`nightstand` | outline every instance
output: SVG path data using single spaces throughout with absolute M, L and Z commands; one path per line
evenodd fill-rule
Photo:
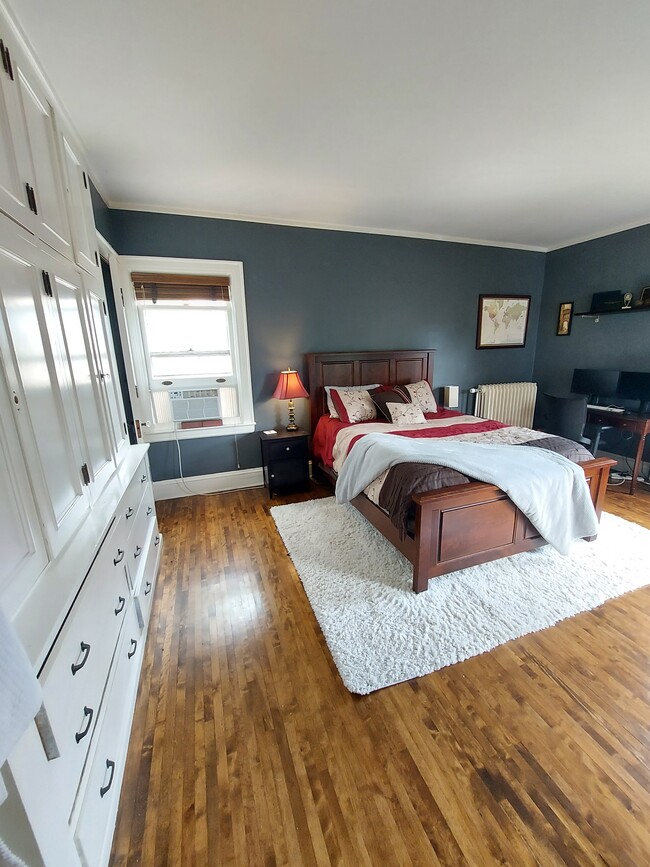
M 284 493 L 307 490 L 309 486 L 308 453 L 308 433 L 300 429 L 296 431 L 280 431 L 272 434 L 260 433 L 264 482 L 271 497 L 276 493 Z

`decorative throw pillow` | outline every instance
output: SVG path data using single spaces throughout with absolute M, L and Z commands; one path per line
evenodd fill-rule
M 386 408 L 388 402 L 405 404 L 410 402 L 405 397 L 395 390 L 390 389 L 375 391 L 371 396 L 374 403 L 377 409 L 377 418 L 384 419 L 390 422 L 391 418 Z
M 422 424 L 427 423 L 422 410 L 418 405 L 407 403 L 387 403 L 386 408 L 393 424 L 400 425 Z
M 409 401 L 419 406 L 423 412 L 438 412 L 437 404 L 432 392 L 430 384 L 425 380 L 419 382 L 402 386 L 396 386 L 396 391 L 404 396 Z
M 333 388 L 337 389 L 344 389 L 348 391 L 358 391 L 365 390 L 369 391 L 375 389 L 380 388 L 380 384 L 370 384 L 372 385 L 352 386 L 324 386 L 326 392 L 328 411 L 333 419 L 340 418 L 331 396 L 331 391 Z
M 368 390 L 338 389 L 332 387 L 330 394 L 337 412 L 338 418 L 347 423 L 355 423 L 373 419 L 377 417 L 376 409 Z

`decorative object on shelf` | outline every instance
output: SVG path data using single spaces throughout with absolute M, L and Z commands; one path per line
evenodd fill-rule
M 445 386 L 443 390 L 443 397 L 444 407 L 447 409 L 456 409 L 459 405 L 459 386 Z
M 299 430 L 295 420 L 295 411 L 294 398 L 307 398 L 309 395 L 303 384 L 297 371 L 288 369 L 281 372 L 279 378 L 273 397 L 282 400 L 288 400 L 288 424 L 286 430 L 293 431 Z
M 571 331 L 572 321 L 574 302 L 564 302 L 559 305 L 558 321 L 557 323 L 556 336 L 568 336 Z
M 531 295 L 479 295 L 476 349 L 500 348 L 520 348 L 525 346 L 531 299 Z
M 630 292 L 626 292 L 623 297 L 623 302 L 622 309 L 631 309 L 632 307 L 633 294 Z
M 608 291 L 608 292 L 593 293 L 590 310 L 590 313 L 595 314 L 616 311 L 622 309 L 623 305 L 623 294 L 619 291 Z
M 650 286 L 644 287 L 641 291 L 639 302 L 640 306 L 650 306 Z

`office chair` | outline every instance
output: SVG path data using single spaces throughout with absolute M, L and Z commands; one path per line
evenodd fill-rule
M 586 446 L 590 447 L 592 440 L 584 436 L 584 431 L 587 413 L 587 397 L 581 395 L 561 396 L 544 393 L 540 413 L 540 428 L 546 432 L 561 436 Z

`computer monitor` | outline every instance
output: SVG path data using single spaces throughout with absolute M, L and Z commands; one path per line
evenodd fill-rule
M 620 371 L 603 369 L 575 369 L 573 376 L 571 388 L 572 393 L 588 395 L 591 402 L 598 403 L 600 397 L 614 397 L 617 393 Z
M 650 414 L 650 372 L 638 372 L 622 371 L 620 377 L 617 392 L 617 397 L 627 400 L 640 400 L 640 405 L 639 412 L 642 414 Z

